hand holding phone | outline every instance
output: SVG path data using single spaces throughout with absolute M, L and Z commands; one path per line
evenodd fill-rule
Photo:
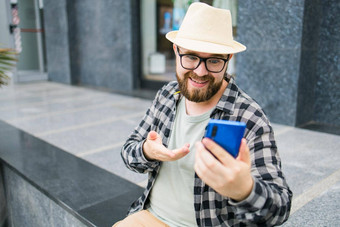
M 242 122 L 222 120 L 215 119 L 211 119 L 208 124 L 206 131 L 205 137 L 212 139 L 214 141 L 228 152 L 235 158 L 238 156 L 240 144 L 243 137 L 246 126 L 246 124 Z

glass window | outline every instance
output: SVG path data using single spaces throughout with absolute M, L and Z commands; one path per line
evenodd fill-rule
M 176 80 L 175 71 L 175 56 L 172 47 L 172 43 L 165 38 L 166 33 L 173 30 L 178 30 L 180 25 L 189 5 L 194 2 L 198 2 L 200 0 L 141 0 L 141 17 L 142 64 L 142 81 L 167 81 Z M 231 11 L 234 31 L 233 30 L 234 38 L 236 37 L 237 13 L 237 0 L 202 0 L 200 1 L 219 8 L 229 9 Z M 228 72 L 235 75 L 235 58 L 233 57 L 229 64 Z

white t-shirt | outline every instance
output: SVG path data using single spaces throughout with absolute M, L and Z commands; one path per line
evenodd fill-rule
M 169 162 L 163 162 L 156 180 L 150 195 L 150 207 L 147 209 L 158 218 L 170 226 L 196 226 L 196 220 L 194 206 L 194 178 L 195 174 L 194 170 L 195 148 L 195 142 L 201 140 L 204 134 L 205 128 L 209 120 L 210 115 L 213 109 L 201 115 L 195 116 L 186 115 L 185 98 L 182 98 L 177 108 L 176 117 L 170 138 L 168 148 L 171 149 L 176 149 L 182 147 L 185 143 L 190 143 L 190 152 L 184 157 L 178 160 Z

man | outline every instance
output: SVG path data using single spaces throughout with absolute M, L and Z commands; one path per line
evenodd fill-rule
M 177 82 L 170 82 L 161 89 L 139 125 L 130 136 L 122 149 L 122 157 L 128 168 L 134 171 L 150 174 L 145 192 L 132 206 L 128 217 L 115 225 L 120 226 L 249 226 L 265 225 L 269 226 L 281 224 L 289 217 L 292 193 L 289 189 L 281 170 L 281 165 L 271 125 L 259 105 L 255 102 L 236 85 L 234 79 L 226 74 L 228 63 L 234 53 L 244 51 L 246 47 L 232 39 L 231 16 L 229 10 L 217 9 L 203 3 L 193 3 L 189 8 L 179 30 L 170 32 L 165 36 L 172 42 L 176 58 Z M 203 138 L 206 126 L 210 118 L 246 122 L 247 128 L 236 159 L 211 140 Z

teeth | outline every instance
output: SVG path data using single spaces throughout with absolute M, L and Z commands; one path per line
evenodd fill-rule
M 199 84 L 203 84 L 207 81 L 197 81 L 191 78 L 194 82 Z

